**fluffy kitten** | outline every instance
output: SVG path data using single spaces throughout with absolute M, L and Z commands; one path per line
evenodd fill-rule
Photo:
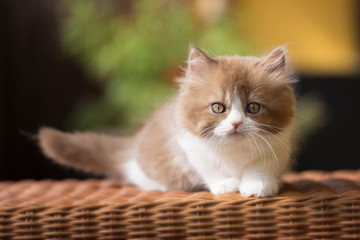
M 295 97 L 290 85 L 293 81 L 288 70 L 284 48 L 280 46 L 264 57 L 221 56 L 216 58 L 211 58 L 195 47 L 191 47 L 185 77 L 179 80 L 180 89 L 178 94 L 157 111 L 133 138 L 119 138 L 92 133 L 64 133 L 48 128 L 42 128 L 39 133 L 40 144 L 45 154 L 57 162 L 83 170 L 125 179 L 145 190 L 155 189 L 164 191 L 175 189 L 187 190 L 208 189 L 215 194 L 230 192 L 239 192 L 244 196 L 266 197 L 275 195 L 279 192 L 281 174 L 288 168 L 291 149 L 290 139 L 295 117 Z

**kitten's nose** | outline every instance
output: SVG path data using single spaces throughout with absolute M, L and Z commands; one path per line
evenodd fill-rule
M 241 126 L 242 122 L 240 121 L 236 122 L 233 122 L 232 124 L 234 127 L 234 129 L 237 129 L 240 124 Z

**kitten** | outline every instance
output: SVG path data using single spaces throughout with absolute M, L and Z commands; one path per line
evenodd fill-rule
M 291 149 L 291 134 L 295 119 L 295 98 L 290 84 L 294 82 L 289 72 L 284 47 L 277 48 L 264 57 L 221 56 L 216 58 L 211 58 L 194 46 L 190 48 L 188 63 L 184 77 L 178 80 L 180 88 L 178 94 L 155 113 L 135 136 L 127 138 L 120 138 L 92 133 L 63 133 L 50 128 L 42 128 L 39 133 L 40 144 L 45 154 L 57 162 L 83 170 L 114 177 L 124 178 L 144 190 L 189 190 L 208 189 L 215 194 L 238 192 L 244 196 L 266 197 L 276 195 L 279 191 L 281 175 L 288 168 Z

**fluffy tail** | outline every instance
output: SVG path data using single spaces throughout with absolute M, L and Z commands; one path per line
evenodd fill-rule
M 40 129 L 38 136 L 40 145 L 45 155 L 59 163 L 65 165 L 81 170 L 103 175 L 108 175 L 115 176 L 120 174 L 119 163 L 127 159 L 130 152 L 130 139 L 120 138 L 94 133 L 64 133 L 51 128 L 44 127 Z

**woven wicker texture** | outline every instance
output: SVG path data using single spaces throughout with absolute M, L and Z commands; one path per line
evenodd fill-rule
M 308 172 L 287 174 L 284 178 L 285 185 L 278 197 L 269 198 L 245 198 L 236 193 L 225 194 L 216 196 L 208 192 L 178 192 L 141 191 L 135 187 L 111 180 L 96 180 L 34 181 L 4 182 L 0 183 L 0 239 L 194 239 L 282 239 L 360 239 L 360 171 L 338 171 L 333 173 L 315 172 Z

